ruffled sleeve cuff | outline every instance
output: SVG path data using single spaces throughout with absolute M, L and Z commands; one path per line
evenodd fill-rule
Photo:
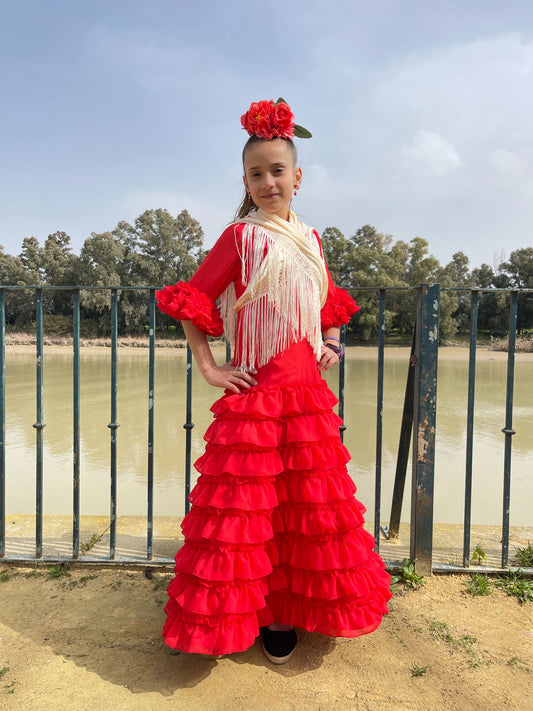
M 339 287 L 334 287 L 333 293 L 329 293 L 325 304 L 321 311 L 321 330 L 323 331 L 333 327 L 339 327 L 349 322 L 352 315 L 361 309 L 352 297 L 344 290 Z
M 156 292 L 157 304 L 159 309 L 166 314 L 178 320 L 188 320 L 201 331 L 212 336 L 220 336 L 224 332 L 223 323 L 219 312 L 215 304 L 208 295 L 191 285 L 183 281 L 173 285 L 167 286 Z

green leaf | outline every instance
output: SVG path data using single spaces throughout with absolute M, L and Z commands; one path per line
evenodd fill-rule
M 274 105 L 276 105 L 280 103 L 288 103 L 286 100 L 281 97 L 279 97 L 274 103 Z
M 312 136 L 311 132 L 299 125 L 295 125 L 294 128 L 294 135 L 299 138 L 311 138 Z

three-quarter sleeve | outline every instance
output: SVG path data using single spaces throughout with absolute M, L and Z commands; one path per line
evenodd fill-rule
M 219 336 L 223 333 L 223 322 L 215 302 L 231 282 L 239 278 L 241 261 L 239 251 L 240 233 L 237 226 L 232 225 L 224 231 L 189 282 L 180 282 L 174 285 L 169 285 L 156 292 L 157 304 L 160 310 L 178 320 L 189 320 L 200 330 L 208 335 Z

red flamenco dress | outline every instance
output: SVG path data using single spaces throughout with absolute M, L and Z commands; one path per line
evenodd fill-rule
M 168 646 L 185 652 L 217 655 L 247 650 L 254 642 L 261 627 L 277 622 L 336 637 L 356 637 L 376 630 L 388 608 L 390 578 L 374 548 L 374 538 L 363 528 L 365 508 L 354 496 L 356 488 L 345 467 L 351 457 L 338 436 L 341 419 L 332 410 L 337 400 L 322 378 L 311 346 L 305 340 L 295 343 L 257 370 L 257 385 L 237 395 L 227 391 L 211 408 L 215 418 L 205 434 L 206 451 L 194 465 L 201 475 L 189 498 L 192 506 L 181 525 L 186 540 L 176 555 L 175 576 L 168 588 L 167 619 L 162 633 Z M 238 246 L 239 226 L 227 228 L 189 283 L 181 283 L 158 292 L 158 308 L 177 319 L 190 320 L 207 335 L 222 335 L 222 322 L 214 302 L 232 281 L 238 296 L 244 289 L 241 280 L 241 259 Z M 347 293 L 333 286 L 329 277 L 328 299 L 322 311 L 322 330 L 346 323 L 357 308 Z

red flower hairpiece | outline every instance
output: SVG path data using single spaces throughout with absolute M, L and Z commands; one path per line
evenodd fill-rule
M 248 110 L 241 118 L 241 124 L 250 136 L 255 135 L 259 138 L 270 139 L 278 137 L 292 139 L 296 136 L 302 138 L 309 138 L 313 135 L 306 129 L 294 123 L 294 116 L 289 106 L 284 99 L 280 98 L 275 102 L 268 100 L 253 102 Z

